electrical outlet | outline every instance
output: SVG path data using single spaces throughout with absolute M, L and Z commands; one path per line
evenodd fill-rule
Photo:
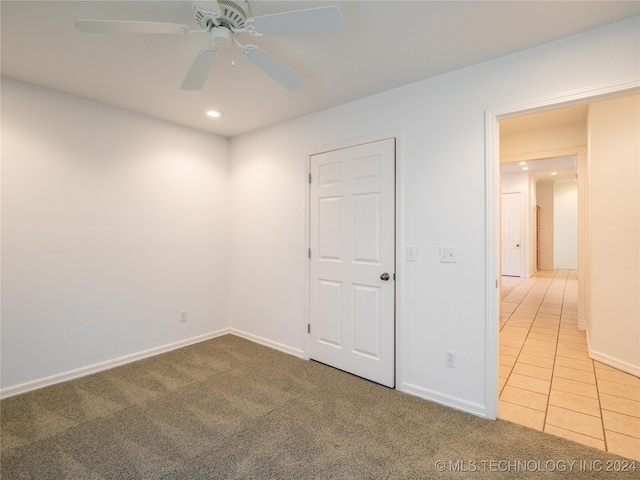
M 447 350 L 446 352 L 445 350 L 445 366 L 453 368 L 457 367 L 456 366 L 456 353 L 452 351 Z
M 440 263 L 457 263 L 456 252 L 456 248 L 452 246 L 440 246 Z
M 180 322 L 182 323 L 187 321 L 187 310 L 181 310 L 180 313 Z

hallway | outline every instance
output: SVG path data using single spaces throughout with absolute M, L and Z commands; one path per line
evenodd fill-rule
M 591 359 L 587 355 L 586 334 L 577 330 L 577 278 L 574 270 L 541 271 L 529 278 L 503 277 L 500 325 L 500 375 L 499 418 L 523 425 L 640 461 L 640 379 Z

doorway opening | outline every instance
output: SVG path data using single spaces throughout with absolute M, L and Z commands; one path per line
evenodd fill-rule
M 561 315 L 566 316 L 569 322 L 574 324 L 573 332 L 577 332 L 578 308 L 584 306 L 586 301 L 585 286 L 588 273 L 586 269 L 586 187 L 587 159 L 586 142 L 577 142 L 573 152 L 555 150 L 555 154 L 573 154 L 577 164 L 578 178 L 579 214 L 580 231 L 578 237 L 578 269 L 558 269 L 554 258 L 549 269 L 548 263 L 537 272 L 536 263 L 531 270 L 535 273 L 532 278 L 522 277 L 515 280 L 520 283 L 505 283 L 506 289 L 501 288 L 502 281 L 499 248 L 501 239 L 499 199 L 501 194 L 500 181 L 500 159 L 503 155 L 501 140 L 499 136 L 502 132 L 502 120 L 519 117 L 538 111 L 550 112 L 567 106 L 580 105 L 637 93 L 638 81 L 617 83 L 578 94 L 568 94 L 560 99 L 539 100 L 526 105 L 513 105 L 487 114 L 487 170 L 493 173 L 488 175 L 487 188 L 488 195 L 497 197 L 493 202 L 495 209 L 487 213 L 488 235 L 494 236 L 495 244 L 488 243 L 488 263 L 493 269 L 488 271 L 488 301 L 495 307 L 493 319 L 498 331 L 503 324 L 503 320 L 500 316 L 500 304 L 504 293 L 519 288 L 530 293 L 532 288 L 541 288 L 543 297 L 547 299 L 547 303 L 538 302 L 538 313 L 543 322 L 557 315 L 558 323 L 554 334 L 552 328 L 547 331 L 541 330 L 534 332 L 534 342 L 550 340 L 544 335 L 555 336 L 556 346 L 559 338 L 558 329 Z M 568 355 L 569 359 L 556 356 L 551 357 L 551 365 L 543 365 L 545 356 L 541 353 L 537 359 L 530 355 L 522 364 L 518 374 L 534 379 L 525 389 L 529 397 L 525 401 L 531 401 L 531 411 L 543 409 L 541 426 L 529 425 L 535 428 L 579 441 L 593 441 L 592 446 L 605 450 L 605 434 L 601 429 L 599 434 L 602 438 L 599 443 L 591 436 L 569 431 L 557 426 L 571 409 L 563 409 L 557 405 L 567 400 L 565 397 L 578 394 L 571 389 L 579 384 L 575 378 L 564 379 L 559 375 L 560 379 L 556 382 L 556 369 L 561 370 L 564 376 L 571 371 L 576 376 L 583 375 L 578 367 L 581 363 L 576 352 L 575 358 L 571 358 L 573 354 Z M 568 383 L 559 390 L 552 402 L 536 406 L 535 402 L 550 401 L 543 398 L 549 392 L 552 382 L 550 377 L 553 370 L 553 384 Z M 537 211 L 533 210 L 538 204 L 528 205 L 532 222 L 530 248 L 535 259 L 535 220 Z M 563 298 L 558 305 L 554 305 L 554 288 L 561 284 Z M 504 386 L 498 377 L 497 387 L 492 393 L 496 399 L 495 413 L 498 417 L 498 393 Z M 494 342 L 495 352 L 502 348 L 499 333 L 495 332 Z M 508 393 L 513 401 L 510 405 L 518 403 L 514 396 L 519 392 L 512 388 Z M 505 409 L 505 417 L 500 413 L 499 417 L 508 419 L 509 413 L 507 404 L 501 404 Z M 608 368 L 606 364 L 599 364 L 595 374 Z M 587 362 L 592 360 L 587 354 L 586 341 L 584 347 L 584 356 Z M 605 414 L 599 409 L 591 413 L 593 417 Z M 537 157 L 531 156 L 527 159 L 519 159 L 530 163 Z M 556 155 L 545 154 L 536 158 L 551 158 Z M 567 307 L 572 301 L 575 305 L 573 313 Z M 582 319 L 586 319 L 586 307 L 581 314 Z M 592 373 L 584 372 L 584 378 L 595 375 Z M 501 359 L 497 363 L 496 370 L 500 369 Z M 548 380 L 543 379 L 545 372 L 549 376 Z M 578 279 L 582 284 L 582 288 L 578 289 Z M 553 420 L 550 425 L 545 419 L 549 418 Z M 540 388 L 540 393 L 536 395 L 535 389 Z M 598 362 L 592 362 L 591 370 L 595 370 L 593 365 Z M 599 418 L 595 423 L 602 425 Z M 572 297 L 567 301 L 567 294 Z M 540 291 L 534 293 L 540 296 Z M 518 160 L 513 156 L 512 161 Z M 491 216 L 496 223 L 492 223 Z M 598 402 L 597 395 L 594 402 Z M 571 367 L 565 364 L 572 363 Z M 525 351 L 524 356 L 529 355 Z
M 529 277 L 539 270 L 569 269 L 577 271 L 578 251 L 578 212 L 577 155 L 551 156 L 553 152 L 535 152 L 525 155 L 501 156 L 500 170 L 502 203 L 501 229 L 502 255 L 502 276 Z M 510 135 L 537 137 L 549 130 L 560 133 L 569 126 L 573 131 L 580 130 L 580 137 L 572 141 L 586 143 L 586 105 L 583 113 L 575 117 L 576 123 L 565 125 L 552 125 L 543 130 L 511 130 Z M 501 122 L 501 141 L 503 141 L 502 127 L 507 122 Z M 515 204 L 514 197 L 519 197 L 519 204 Z
M 486 129 L 485 176 L 485 190 L 486 194 L 485 209 L 486 244 L 486 310 L 485 315 L 487 319 L 485 348 L 487 367 L 485 385 L 485 399 L 487 418 L 498 418 L 499 358 L 499 334 L 501 275 L 500 214 L 500 136 L 499 121 L 506 119 L 568 106 L 584 104 L 604 99 L 637 93 L 640 87 L 640 82 L 636 79 L 617 81 L 584 89 L 493 108 L 486 111 L 485 120 Z M 586 152 L 569 152 L 578 155 L 578 183 L 586 182 Z M 579 261 L 584 261 L 586 256 L 585 252 L 579 252 Z M 584 157 L 584 162 L 580 162 L 580 156 Z

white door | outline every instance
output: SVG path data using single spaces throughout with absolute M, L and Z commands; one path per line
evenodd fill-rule
M 502 275 L 507 276 L 521 276 L 521 220 L 520 193 L 508 193 L 502 195 L 502 218 L 501 222 L 502 226 Z
M 393 388 L 395 382 L 395 281 L 395 139 L 391 138 L 311 156 L 310 219 L 310 358 Z

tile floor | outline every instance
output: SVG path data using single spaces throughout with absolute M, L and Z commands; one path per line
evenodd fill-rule
M 499 418 L 520 424 L 640 461 L 640 378 L 592 360 L 588 357 L 585 332 L 577 330 L 577 278 L 574 270 L 541 271 L 529 278 L 503 277 L 500 328 L 500 375 Z

